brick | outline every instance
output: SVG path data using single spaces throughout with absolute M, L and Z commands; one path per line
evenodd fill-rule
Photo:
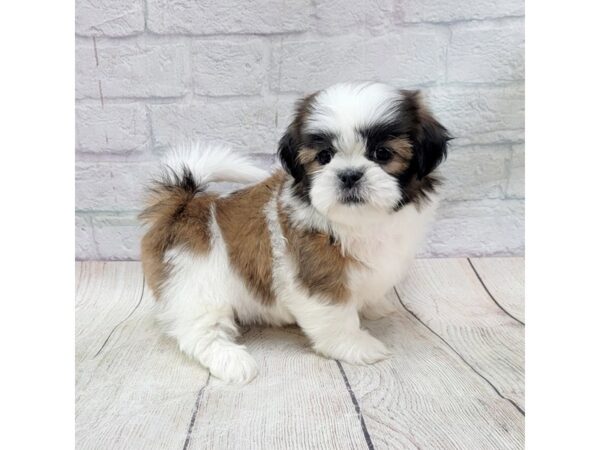
M 436 218 L 428 235 L 427 242 L 419 256 L 466 256 L 489 255 L 522 255 L 524 251 L 523 239 L 524 233 L 524 202 L 520 200 L 481 200 L 477 201 L 453 202 L 443 202 Z M 139 259 L 139 244 L 143 231 L 135 214 L 120 214 L 110 215 L 100 214 L 92 218 L 98 246 L 98 257 L 102 259 Z M 78 253 L 80 259 L 91 259 L 83 257 Z
M 449 2 L 446 0 L 404 0 L 401 2 L 396 2 L 397 7 L 394 16 L 396 23 L 437 22 L 450 22 L 464 20 L 496 18 L 508 16 L 520 16 L 524 15 L 524 2 L 521 0 L 504 0 L 500 2 L 493 0 L 465 0 L 458 2 Z
M 76 110 L 76 147 L 79 152 L 101 153 L 139 151 L 147 149 L 150 143 L 150 135 L 149 124 L 144 106 L 139 104 L 111 105 L 103 105 L 99 103 L 91 105 L 77 105 Z
M 238 150 L 248 152 L 257 164 L 266 168 L 280 167 L 275 152 L 278 139 L 291 119 L 293 105 L 299 93 L 306 93 L 343 80 L 382 80 L 401 87 L 422 86 L 434 112 L 456 137 L 449 158 L 440 168 L 446 179 L 443 204 L 422 255 L 449 256 L 523 253 L 524 144 L 523 33 L 523 2 L 512 0 L 496 4 L 488 0 L 471 0 L 451 5 L 438 0 L 392 2 L 388 0 L 343 1 L 301 0 L 278 4 L 263 0 L 244 5 L 228 0 L 209 5 L 191 1 L 148 0 L 148 27 L 153 33 L 119 39 L 102 38 L 137 35 L 145 30 L 142 0 L 100 0 L 96 2 L 77 0 L 77 97 L 85 99 L 77 103 L 77 151 L 98 154 L 99 163 L 88 162 L 95 155 L 85 155 L 77 165 L 76 257 L 80 259 L 138 259 L 141 231 L 135 215 L 142 206 L 145 185 L 158 162 L 105 162 L 110 159 L 99 154 L 139 152 L 128 159 L 159 158 L 149 150 L 161 152 L 168 146 L 189 138 L 228 143 Z M 257 36 L 272 33 L 296 33 L 305 31 L 311 34 L 276 37 Z M 232 34 L 226 37 L 179 37 L 172 34 L 199 35 Z M 233 183 L 213 186 L 219 192 L 237 188 Z M 142 104 L 111 98 L 145 99 Z M 265 93 L 265 82 L 276 95 Z
M 504 189 L 508 175 L 508 167 L 511 155 L 511 149 L 509 145 L 484 145 L 459 147 L 451 146 L 447 160 L 442 163 L 439 169 L 440 173 L 444 178 L 444 183 L 441 189 L 443 196 L 446 200 L 471 200 L 489 198 L 504 198 Z
M 524 28 L 523 19 L 509 22 L 464 24 L 453 26 L 451 40 L 448 51 L 448 82 L 490 82 L 524 80 Z
M 281 164 L 279 159 L 276 154 L 272 153 L 260 153 L 254 154 L 249 155 L 250 159 L 252 160 L 254 164 L 265 169 L 271 172 L 277 170 L 281 168 Z
M 333 83 L 368 78 L 363 62 L 364 56 L 364 41 L 354 37 L 349 39 L 338 38 L 334 39 L 304 40 L 288 41 L 273 49 L 271 60 L 272 64 L 270 71 L 270 83 L 272 90 L 279 92 L 292 91 L 306 93 L 321 89 Z
M 76 33 L 81 35 L 94 36 L 124 36 L 142 32 L 144 29 L 144 5 L 143 0 L 76 0 Z
M 525 197 L 525 163 L 524 144 L 518 144 L 512 146 L 512 155 L 510 165 L 510 173 L 508 178 L 507 195 L 508 198 L 519 198 L 521 199 Z
M 389 20 L 393 11 L 393 0 L 374 0 L 354 1 L 350 2 L 342 0 L 315 0 L 315 10 L 317 21 L 317 28 L 322 34 L 329 35 L 341 34 L 347 32 L 354 32 L 358 29 L 366 29 L 372 33 L 379 34 L 389 30 Z
M 524 254 L 524 200 L 498 200 L 481 200 L 458 202 L 442 202 L 436 218 L 428 235 L 427 242 L 419 256 L 429 256 L 442 257 L 447 256 L 520 255 Z
M 104 162 L 100 163 L 77 163 L 76 168 L 76 204 L 79 211 L 117 211 L 124 210 L 137 211 L 143 209 L 144 187 L 151 178 L 151 174 L 155 172 L 157 163 L 119 163 L 115 162 L 109 163 Z
M 465 87 L 447 86 L 424 89 L 425 98 L 434 113 L 456 139 L 453 144 L 457 146 L 462 145 L 523 142 L 524 124 L 524 86 L 520 83 L 499 87 L 481 87 L 475 86 Z
M 383 81 L 400 86 L 420 84 L 436 81 L 442 81 L 445 75 L 445 53 L 448 36 L 442 29 L 406 29 L 396 34 L 369 38 L 351 36 L 307 41 L 287 41 L 273 50 L 272 64 L 281 66 L 271 68 L 271 88 L 277 91 L 305 92 L 321 89 L 337 82 L 361 80 L 374 80 Z
M 247 98 L 220 99 L 208 98 L 184 105 L 178 104 L 153 105 L 149 107 L 156 146 L 161 150 L 188 140 L 198 140 L 202 142 L 215 142 L 230 145 L 236 150 L 253 153 L 275 153 L 277 137 L 274 129 L 276 110 L 276 106 L 274 102 L 263 99 Z
M 94 239 L 93 229 L 90 218 L 86 216 L 76 215 L 75 218 L 75 249 L 76 253 L 75 256 L 77 260 L 88 260 L 97 259 L 98 255 L 96 245 Z
M 252 39 L 241 42 L 232 42 L 225 40 L 196 41 L 192 45 L 192 61 L 191 65 L 194 83 L 194 92 L 201 95 L 244 95 L 259 94 L 266 77 L 266 45 L 261 39 Z
M 143 234 L 142 226 L 136 215 L 131 214 L 107 215 L 99 215 L 92 218 L 98 249 L 98 254 L 101 259 L 114 260 L 140 260 L 140 241 Z
M 140 37 L 125 41 L 116 40 L 91 42 L 78 41 L 76 47 L 76 94 L 78 98 L 143 97 L 172 97 L 181 96 L 186 93 L 186 74 L 188 70 L 188 50 L 184 44 L 173 42 L 150 42 Z
M 283 2 L 274 2 L 270 0 L 263 0 L 247 1 L 242 4 L 237 0 L 224 0 L 208 2 L 198 2 L 194 0 L 180 0 L 176 2 L 169 0 L 147 0 L 148 16 L 148 28 L 155 33 L 187 33 L 203 35 L 211 34 L 280 33 L 305 30 L 309 27 L 311 7 L 311 0 L 290 0 Z
M 276 130 L 275 133 L 278 140 L 281 137 L 293 119 L 296 102 L 304 95 L 293 93 L 283 93 L 278 95 L 275 102 L 276 126 Z

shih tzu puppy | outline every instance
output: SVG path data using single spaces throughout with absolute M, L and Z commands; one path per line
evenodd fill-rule
M 176 339 L 181 350 L 209 369 L 214 376 L 229 382 L 248 383 L 257 373 L 256 363 L 245 347 L 237 343 L 238 324 L 299 325 L 319 354 L 353 364 L 371 364 L 391 355 L 385 345 L 361 327 L 360 317 L 379 318 L 396 310 L 384 295 L 403 277 L 432 218 L 437 203 L 435 169 L 445 157 L 449 133 L 430 113 L 416 91 L 403 91 L 380 83 L 336 84 L 299 100 L 293 120 L 279 143 L 278 153 L 283 169 L 269 175 L 240 155 L 223 148 L 187 148 L 174 152 L 164 161 L 162 178 L 155 183 L 142 217 L 149 226 L 142 242 L 142 262 L 147 281 L 157 299 L 158 319 L 168 334 Z M 209 191 L 209 183 L 223 181 L 255 184 L 226 195 Z

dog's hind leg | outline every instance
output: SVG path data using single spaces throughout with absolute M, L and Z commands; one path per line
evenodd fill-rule
M 170 258 L 170 276 L 161 290 L 158 319 L 167 334 L 175 338 L 182 351 L 202 364 L 216 377 L 230 383 L 247 383 L 257 375 L 256 363 L 243 345 L 237 344 L 235 340 L 239 333 L 234 316 L 234 311 L 230 303 L 228 285 L 222 274 L 218 273 L 219 267 L 210 257 L 193 255 L 185 251 L 180 251 Z
M 242 345 L 235 342 L 238 332 L 231 308 L 225 307 L 215 308 L 209 308 L 198 309 L 198 316 L 177 320 L 172 323 L 166 332 L 177 339 L 179 347 L 183 352 L 195 359 L 208 368 L 212 375 L 226 382 L 243 384 L 252 380 L 257 375 L 257 369 L 255 361 Z

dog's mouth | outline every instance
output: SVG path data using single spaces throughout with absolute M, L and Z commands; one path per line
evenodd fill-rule
M 354 187 L 349 189 L 345 189 L 341 191 L 338 197 L 340 203 L 345 204 L 360 204 L 365 203 L 365 200 L 357 188 Z

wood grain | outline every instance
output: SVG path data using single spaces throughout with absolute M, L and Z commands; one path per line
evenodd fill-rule
M 510 400 L 522 405 L 522 325 L 506 315 L 489 297 L 466 260 L 419 260 L 399 292 L 408 310 L 399 305 L 399 315 L 365 325 L 395 351 L 392 359 L 367 367 L 353 366 L 319 357 L 311 350 L 307 339 L 298 328 L 248 328 L 240 339 L 259 363 L 259 376 L 247 386 L 229 386 L 209 376 L 206 370 L 180 353 L 175 343 L 161 335 L 152 316 L 154 302 L 148 290 L 143 288 L 143 278 L 139 263 L 80 263 L 77 269 L 77 354 L 76 437 L 78 449 L 318 449 L 411 449 L 424 448 L 447 449 L 523 448 L 523 416 Z
M 428 327 L 448 343 L 474 370 L 491 383 L 500 394 L 516 404 L 524 411 L 524 326 L 507 315 L 489 296 L 483 287 L 466 259 L 431 259 L 429 260 L 417 260 L 410 271 L 406 281 L 398 288 L 398 292 L 406 308 L 412 312 Z
M 366 323 L 366 328 L 389 345 L 394 355 L 391 359 L 366 367 L 344 365 L 349 380 L 358 399 L 375 447 L 379 449 L 514 449 L 523 448 L 524 432 L 523 416 L 507 401 L 499 397 L 493 388 L 479 376 L 441 340 L 404 309 L 397 316 Z
M 93 357 L 100 349 L 113 329 L 133 311 L 139 301 L 143 288 L 143 277 L 140 264 L 136 262 L 76 262 L 76 300 L 75 304 L 76 328 L 75 332 L 76 352 L 76 359 L 80 361 Z
M 524 305 L 524 290 L 525 260 L 521 257 L 500 257 L 496 258 L 470 258 L 471 263 L 489 292 L 500 305 L 510 314 L 523 323 L 525 322 Z
M 365 439 L 361 429 L 360 421 L 336 362 L 318 356 L 310 349 L 308 340 L 297 327 L 288 327 L 283 329 L 255 328 L 243 336 L 242 341 L 257 361 L 260 371 L 257 378 L 245 387 L 223 385 L 220 381 L 212 378 L 202 398 L 189 449 L 318 449 L 366 449 Z
M 161 336 L 154 322 L 151 312 L 154 301 L 146 290 L 139 306 L 127 320 L 121 323 L 99 355 L 95 357 L 88 352 L 78 352 L 76 387 L 76 440 L 78 449 L 129 449 L 133 448 L 156 449 L 181 449 L 185 441 L 189 424 L 199 391 L 206 383 L 208 374 L 206 370 L 183 356 L 172 341 Z M 118 286 L 126 277 L 121 266 L 112 271 L 104 270 L 96 282 L 103 287 L 97 291 L 120 293 Z M 79 301 L 80 307 L 77 313 L 82 323 L 91 323 L 99 319 L 96 309 L 83 307 L 87 302 Z M 104 340 L 111 326 L 94 328 L 99 334 L 97 342 Z M 136 263 L 138 279 L 141 283 L 141 273 Z M 109 304 L 115 302 L 101 295 Z

